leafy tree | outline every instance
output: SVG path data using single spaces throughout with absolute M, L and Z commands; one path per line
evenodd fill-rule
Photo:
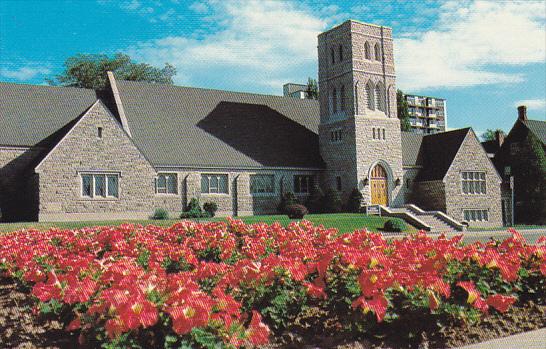
M 306 91 L 308 100 L 309 99 L 318 99 L 318 85 L 316 79 L 312 79 L 311 77 L 308 78 L 307 86 L 307 90 Z
M 531 224 L 546 224 L 546 157 L 544 145 L 540 141 L 535 135 L 529 132 L 526 138 L 520 143 L 517 155 L 512 158 L 515 184 L 515 194 L 516 208 L 515 217 L 517 222 Z
M 400 120 L 400 124 L 402 132 L 403 131 L 410 131 L 411 129 L 410 121 L 409 120 L 410 116 L 409 115 L 408 104 L 402 91 L 398 89 L 397 92 L 397 115 Z
M 487 129 L 481 136 L 482 140 L 485 141 L 491 141 L 496 139 L 496 133 L 499 132 L 503 135 L 505 135 L 504 131 L 500 129 L 493 130 L 491 129 Z
M 314 213 L 321 213 L 323 208 L 322 205 L 323 207 L 324 194 L 322 190 L 319 186 L 313 186 L 310 197 L 309 198 L 306 205 L 309 210 L 309 212 Z
M 107 71 L 112 71 L 118 79 L 134 81 L 144 81 L 165 84 L 173 84 L 172 78 L 176 73 L 176 68 L 168 63 L 162 68 L 157 68 L 145 63 L 134 63 L 129 56 L 121 53 L 116 53 L 113 57 L 103 54 L 81 54 L 68 58 L 65 62 L 65 71 L 60 75 L 56 76 L 54 80 L 48 79 L 47 82 L 51 85 L 58 85 L 83 88 L 96 89 L 104 89 L 107 85 Z
M 322 209 L 324 213 L 336 213 L 341 212 L 342 208 L 342 203 L 341 198 L 338 191 L 337 191 L 333 189 L 328 189 L 325 193 L 323 200 L 323 202 Z

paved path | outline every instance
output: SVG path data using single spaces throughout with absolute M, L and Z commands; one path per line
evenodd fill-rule
M 546 328 L 543 329 L 527 332 L 511 336 L 496 339 L 458 348 L 461 349 L 546 349 Z
M 486 242 L 493 238 L 500 240 L 507 238 L 512 235 L 507 230 L 489 231 L 471 231 L 461 232 L 457 231 L 445 233 L 448 238 L 462 234 L 464 236 L 463 241 L 470 244 L 477 241 Z M 535 244 L 539 238 L 546 235 L 546 229 L 529 229 L 525 230 L 518 230 L 525 238 L 529 244 Z M 382 233 L 387 238 L 401 238 L 407 235 L 405 234 L 401 235 L 400 233 Z M 429 233 L 427 234 L 433 237 L 439 235 L 436 233 Z

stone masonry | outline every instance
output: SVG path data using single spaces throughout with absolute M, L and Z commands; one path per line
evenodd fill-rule
M 77 123 L 36 168 L 35 172 L 39 175 L 39 221 L 67 220 L 147 218 L 153 210 L 155 170 L 142 154 L 112 115 L 101 102 L 97 101 L 81 118 Z M 119 173 L 119 198 L 94 199 L 82 197 L 81 172 Z M 97 132 L 99 126 L 103 128 L 103 137 L 99 138 Z

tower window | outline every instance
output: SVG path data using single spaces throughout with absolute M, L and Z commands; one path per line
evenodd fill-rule
M 374 90 L 373 85 L 371 81 L 369 81 L 366 87 L 367 103 L 368 109 L 373 110 L 374 110 L 374 102 L 375 104 L 374 97 Z
M 339 61 L 342 62 L 343 60 L 343 46 L 341 45 L 339 45 Z
M 375 45 L 375 60 L 380 61 L 381 61 L 381 57 L 380 46 L 377 42 Z
M 382 130 L 383 140 L 387 139 L 386 138 L 386 133 L 385 129 Z
M 345 87 L 346 86 L 342 85 L 340 91 L 340 110 L 343 111 L 346 109 L 346 100 Z
M 372 128 L 372 133 L 373 139 L 376 139 L 376 131 L 375 133 L 376 129 L 374 128 Z
M 331 64 L 334 64 L 335 62 L 335 55 L 334 48 L 331 48 Z
M 384 107 L 383 98 L 383 89 L 381 84 L 377 84 L 375 88 L 375 105 L 376 109 L 381 111 L 385 111 Z
M 98 127 L 97 130 L 97 136 L 100 140 L 103 136 L 103 129 L 102 127 Z
M 337 111 L 337 92 L 336 88 L 334 88 L 332 93 L 333 105 L 333 113 L 336 113 Z
M 371 53 L 370 44 L 367 42 L 366 41 L 364 46 L 365 52 L 365 59 L 366 59 L 370 60 L 371 58 Z

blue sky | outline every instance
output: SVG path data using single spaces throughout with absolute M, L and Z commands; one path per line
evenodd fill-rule
M 512 1 L 480 1 L 468 0 L 446 1 L 272 1 L 191 1 L 175 0 L 153 1 L 138 0 L 118 1 L 4 1 L 0 2 L 0 81 L 39 84 L 61 72 L 66 58 L 78 53 L 128 53 L 137 61 L 160 66 L 167 62 L 176 66 L 178 72 L 174 83 L 181 85 L 273 94 L 281 94 L 284 82 L 302 82 L 317 75 L 316 37 L 318 33 L 350 18 L 393 27 L 395 39 L 395 56 L 398 87 L 409 93 L 419 93 L 446 98 L 448 102 L 448 127 L 453 128 L 471 126 L 479 133 L 488 128 L 502 128 L 508 131 L 516 118 L 516 105 L 523 103 L 528 105 L 530 118 L 546 120 L 546 2 L 542 0 Z

